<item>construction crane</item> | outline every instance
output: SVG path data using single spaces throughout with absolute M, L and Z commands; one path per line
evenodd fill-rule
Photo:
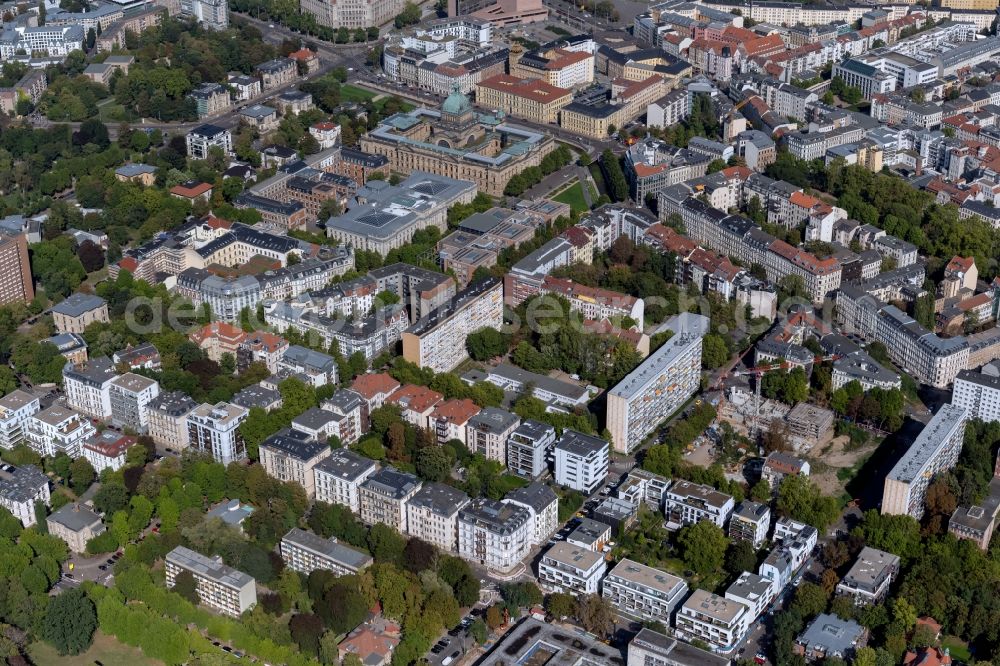
M 755 376 L 755 381 L 754 407 L 750 426 L 748 430 L 752 439 L 756 441 L 760 433 L 760 408 L 762 379 L 765 374 L 774 371 L 788 371 L 797 364 L 784 360 L 779 362 L 768 364 L 762 364 L 745 370 L 723 373 L 718 380 L 717 386 L 721 388 L 726 378 L 731 375 L 736 376 Z M 834 361 L 840 358 L 838 354 L 824 356 L 820 355 L 813 357 L 813 365 L 828 361 Z

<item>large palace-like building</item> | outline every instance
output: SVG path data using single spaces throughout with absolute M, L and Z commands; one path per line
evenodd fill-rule
M 529 128 L 506 123 L 502 111 L 495 114 L 478 114 L 467 97 L 456 89 L 442 104 L 439 110 L 421 108 L 389 117 L 375 129 L 361 138 L 361 149 L 366 152 L 386 156 L 393 171 L 403 174 L 421 171 L 474 182 L 481 191 L 494 196 L 501 195 L 509 179 L 526 168 L 539 165 L 543 157 L 557 147 L 552 138 Z

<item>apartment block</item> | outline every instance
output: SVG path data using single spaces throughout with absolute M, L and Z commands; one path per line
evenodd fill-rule
M 679 638 L 690 640 L 700 640 L 708 644 L 713 651 L 727 654 L 733 650 L 746 633 L 751 621 L 749 609 L 743 604 L 699 589 L 694 591 L 678 610 L 676 618 L 676 631 Z
M 523 478 L 538 479 L 548 471 L 549 467 L 548 462 L 553 450 L 556 439 L 556 430 L 551 425 L 530 419 L 526 419 L 520 423 L 510 435 L 507 441 L 507 453 L 506 462 L 508 470 L 512 473 Z
M 600 581 L 604 575 L 607 565 L 602 554 L 588 549 L 563 542 L 558 542 L 552 546 L 543 554 L 538 566 L 538 578 L 540 586 L 548 591 L 576 595 L 598 594 Z
M 22 390 L 15 390 L 0 399 L 0 448 L 10 449 L 25 441 L 25 431 L 28 419 L 40 410 L 40 400 L 34 396 Z
M 554 446 L 555 470 L 555 481 L 559 484 L 589 495 L 605 480 L 608 474 L 609 458 L 609 444 L 602 439 L 567 429 Z
M 100 516 L 87 506 L 75 503 L 65 505 L 50 515 L 46 520 L 49 535 L 62 539 L 73 553 L 85 553 L 87 542 L 106 531 L 105 527 Z
M 178 575 L 184 571 L 191 573 L 196 583 L 196 588 L 201 604 L 233 617 L 238 617 L 255 605 L 257 601 L 255 580 L 247 574 L 222 564 L 221 557 L 209 558 L 183 546 L 178 546 L 165 557 L 166 586 L 170 588 L 174 587 Z
M 31 464 L 8 469 L 0 469 L 0 505 L 5 508 L 26 527 L 30 527 L 36 523 L 35 503 L 40 502 L 48 506 L 50 502 L 50 496 L 49 478 L 37 467 Z
M 480 407 L 469 398 L 447 400 L 436 405 L 428 418 L 428 425 L 435 433 L 438 443 L 443 444 L 450 440 L 457 439 L 466 445 L 467 427 L 471 419 L 481 411 Z
M 329 570 L 336 576 L 348 575 L 358 573 L 372 564 L 372 558 L 367 554 L 338 542 L 335 536 L 325 539 L 313 533 L 294 527 L 282 539 L 279 545 L 281 556 L 287 567 L 297 572 L 307 575 L 316 570 Z
M 355 514 L 360 514 L 360 501 L 359 488 L 378 468 L 376 462 L 347 449 L 337 449 L 317 463 L 313 469 L 316 501 L 346 506 Z
M 491 407 L 487 407 L 478 412 L 467 421 L 464 441 L 468 449 L 473 453 L 479 453 L 488 459 L 505 463 L 507 459 L 507 444 L 508 440 L 521 423 L 519 417 L 502 409 Z
M 148 411 L 150 403 L 159 396 L 159 385 L 157 381 L 134 373 L 127 373 L 112 379 L 109 389 L 112 423 L 117 426 L 130 429 L 139 434 L 145 434 L 148 430 Z
M 616 490 L 617 497 L 628 501 L 637 506 L 643 504 L 660 513 L 663 509 L 664 498 L 671 482 L 664 477 L 640 468 L 632 470 Z
M 553 294 L 565 298 L 573 311 L 578 312 L 589 320 L 600 321 L 605 319 L 614 320 L 628 317 L 641 325 L 644 320 L 644 301 L 629 295 L 609 290 L 579 284 L 567 279 L 545 276 L 542 281 L 539 294 Z
M 90 420 L 76 411 L 55 405 L 32 415 L 26 423 L 25 433 L 29 447 L 40 455 L 47 457 L 63 452 L 73 458 L 80 456 L 82 452 L 81 448 L 84 441 L 96 432 Z
M 238 427 L 249 413 L 247 409 L 230 403 L 220 402 L 214 405 L 204 403 L 188 413 L 187 420 L 189 445 L 193 450 L 211 455 L 217 462 L 227 465 L 231 462 L 244 459 L 246 455 L 246 446 Z
M 424 386 L 409 384 L 400 388 L 386 399 L 386 404 L 393 404 L 400 407 L 404 420 L 418 428 L 429 428 L 429 420 L 436 405 L 443 401 L 443 395 Z
M 403 357 L 409 361 L 438 372 L 450 371 L 467 358 L 465 340 L 468 335 L 482 328 L 492 328 L 498 330 L 503 326 L 503 284 L 499 279 L 489 278 L 472 284 L 454 296 L 451 302 L 434 311 L 403 333 Z
M 957 462 L 961 450 L 968 413 L 966 409 L 952 404 L 946 404 L 940 408 L 885 479 L 881 511 L 886 514 L 909 515 L 920 520 L 924 513 L 927 488 L 934 476 L 953 467 Z
M 688 586 L 683 579 L 660 570 L 624 558 L 609 572 L 603 583 L 602 595 L 621 614 L 636 619 L 662 622 L 665 626 L 669 626 L 674 612 L 688 591 Z
M 112 418 L 110 388 L 116 374 L 110 359 L 106 357 L 98 357 L 78 366 L 67 363 L 63 371 L 63 386 L 68 406 L 90 417 L 105 420 Z
M 110 322 L 106 301 L 98 296 L 76 292 L 51 308 L 53 322 L 58 332 L 82 334 L 87 326 L 95 322 Z
M 388 397 L 400 388 L 400 383 L 386 373 L 375 373 L 361 375 L 354 379 L 351 385 L 351 389 L 360 395 L 367 402 L 370 412 L 382 406 Z
M 81 444 L 81 453 L 88 460 L 95 471 L 99 474 L 106 469 L 117 471 L 125 466 L 128 449 L 136 443 L 136 437 L 122 434 L 116 431 L 108 429 L 90 436 Z
M 526 486 L 512 490 L 503 498 L 502 502 L 518 505 L 528 510 L 531 517 L 531 539 L 533 544 L 541 545 L 559 528 L 558 509 L 558 495 L 547 485 L 536 481 Z
M 781 482 L 788 476 L 808 476 L 810 472 L 810 465 L 808 461 L 796 457 L 785 452 L 777 451 L 768 454 L 762 467 L 761 478 L 769 483 L 772 493 L 776 494 Z
M 900 558 L 893 554 L 866 546 L 861 551 L 851 568 L 838 584 L 835 590 L 836 594 L 852 597 L 857 605 L 879 604 L 885 601 L 890 586 L 900 569 Z
M 319 462 L 331 454 L 331 449 L 328 444 L 311 439 L 307 434 L 294 430 L 284 429 L 264 440 L 259 446 L 259 461 L 269 476 L 284 482 L 295 482 L 302 486 L 308 498 L 313 499 L 316 495 L 314 469 Z
M 609 391 L 607 399 L 607 425 L 616 452 L 628 453 L 636 449 L 655 428 L 682 405 L 700 388 L 702 341 L 709 328 L 709 319 L 702 315 L 684 313 L 671 318 L 665 326 L 675 334 Z
M 5 305 L 13 303 L 27 303 L 34 299 L 33 281 L 30 269 L 27 241 L 23 234 L 13 235 L 0 234 L 0 264 L 6 267 L 0 278 L 0 305 Z
M 382 523 L 402 533 L 407 533 L 407 502 L 420 490 L 422 483 L 416 476 L 386 466 L 372 474 L 360 485 L 358 490 L 361 519 L 371 525 Z
M 729 666 L 730 660 L 669 637 L 644 626 L 628 645 L 627 656 L 627 666 Z
M 163 392 L 148 403 L 146 412 L 148 433 L 159 450 L 167 452 L 181 452 L 189 446 L 189 432 L 187 424 L 187 416 L 198 407 L 198 403 L 185 393 L 179 391 Z
M 438 483 L 426 483 L 406 502 L 407 520 L 407 534 L 434 545 L 446 552 L 456 552 L 458 548 L 458 512 L 470 502 L 469 497 L 463 492 L 450 486 Z
M 728 534 L 733 541 L 749 541 L 755 549 L 759 548 L 767 538 L 770 530 L 770 508 L 765 504 L 745 500 L 735 507 L 730 519 Z
M 680 527 L 694 524 L 701 520 L 708 520 L 723 529 L 735 506 L 733 498 L 708 486 L 694 483 L 684 480 L 678 480 L 668 490 L 665 497 L 665 512 L 668 522 Z
M 727 599 L 741 603 L 749 609 L 751 622 L 762 616 L 776 596 L 780 590 L 775 581 L 755 573 L 744 571 L 733 584 L 728 587 L 725 593 Z
M 970 370 L 964 370 L 959 372 L 955 379 L 952 392 L 951 404 L 966 409 L 970 419 L 978 419 L 989 422 L 1000 421 L 1000 378 Z
M 484 498 L 476 498 L 459 512 L 458 523 L 459 541 L 459 555 L 491 570 L 503 572 L 511 570 L 527 555 L 532 543 L 532 524 L 530 512 L 523 507 L 509 503 L 503 503 Z

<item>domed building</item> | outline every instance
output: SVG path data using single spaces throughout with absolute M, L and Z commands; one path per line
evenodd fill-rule
M 361 150 L 386 157 L 393 172 L 404 174 L 421 171 L 474 182 L 478 189 L 493 196 L 501 196 L 509 178 L 528 167 L 538 166 L 544 156 L 557 147 L 552 138 L 536 130 L 507 123 L 505 115 L 499 112 L 478 113 L 470 99 L 457 85 L 437 109 L 420 108 L 391 116 L 360 139 Z

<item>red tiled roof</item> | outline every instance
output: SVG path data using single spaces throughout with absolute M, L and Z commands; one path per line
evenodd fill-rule
M 566 229 L 561 235 L 575 247 L 584 247 L 591 243 L 591 234 L 584 228 L 577 226 L 573 226 Z
M 240 328 L 225 322 L 212 322 L 189 334 L 189 339 L 199 345 L 212 338 L 218 338 L 230 341 L 234 344 L 238 344 L 246 338 L 247 334 Z
M 130 272 L 134 272 L 138 267 L 138 263 L 136 259 L 132 257 L 125 257 L 118 262 L 118 266 L 122 269 L 126 270 Z
M 655 175 L 661 173 L 669 168 L 669 164 L 663 163 L 656 165 L 649 165 L 639 162 L 633 165 L 633 170 L 638 177 L 643 178 Z
M 288 55 L 288 58 L 295 60 L 308 60 L 312 58 L 316 57 L 316 53 L 307 48 L 303 48 Z
M 659 223 L 655 223 L 646 230 L 645 235 L 657 240 L 664 248 L 685 258 L 698 246 L 694 241 L 678 233 L 674 230 Z
M 431 414 L 431 418 L 436 419 L 443 419 L 455 424 L 461 425 L 466 423 L 470 419 L 482 410 L 477 404 L 468 398 L 459 400 L 453 399 L 437 404 Z
M 802 192 L 794 192 L 789 199 L 790 203 L 801 208 L 810 209 L 820 203 L 819 200 Z
M 991 297 L 989 293 L 983 292 L 963 300 L 957 303 L 956 307 L 961 310 L 966 311 L 982 307 L 991 301 Z
M 542 283 L 542 290 L 556 293 L 569 298 L 582 298 L 616 307 L 631 307 L 636 301 L 636 297 L 605 289 L 581 285 L 570 280 L 546 276 Z
M 412 384 L 408 384 L 395 391 L 386 401 L 392 404 L 398 404 L 402 409 L 413 411 L 419 413 L 424 413 L 443 400 L 443 395 L 426 387 Z
M 954 272 L 968 272 L 973 266 L 975 262 L 974 257 L 969 257 L 965 258 L 955 255 L 949 262 L 946 268 L 947 271 Z
M 552 103 L 573 94 L 571 90 L 554 86 L 538 79 L 521 79 L 505 74 L 500 74 L 480 82 L 478 86 L 532 100 L 544 104 Z
M 358 376 L 353 382 L 351 388 L 367 400 L 370 400 L 379 394 L 389 394 L 400 387 L 400 383 L 396 380 L 386 373 L 376 373 L 374 374 L 367 374 Z
M 190 198 L 200 196 L 212 190 L 212 185 L 207 183 L 197 183 L 199 184 L 189 187 L 182 185 L 177 185 L 170 190 L 170 194 Z

